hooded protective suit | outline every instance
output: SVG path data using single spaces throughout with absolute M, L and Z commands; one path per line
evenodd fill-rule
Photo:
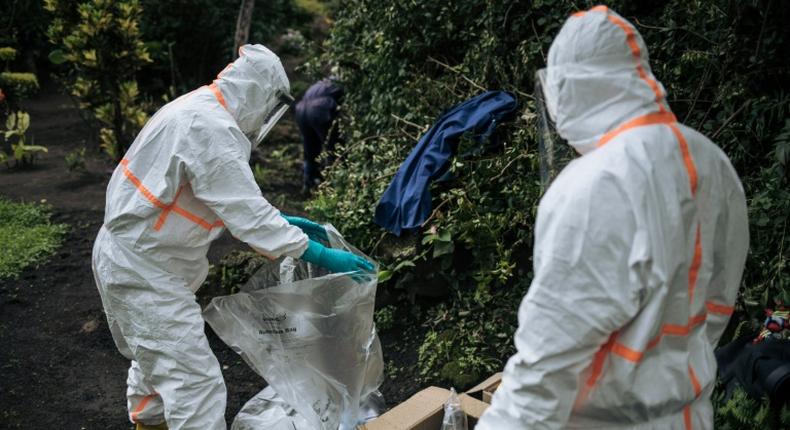
M 146 124 L 115 171 L 108 186 L 104 221 L 93 250 L 93 269 L 113 337 L 121 353 L 133 362 L 129 371 L 127 397 L 131 421 L 154 425 L 166 421 L 170 429 L 225 429 L 226 391 L 221 372 L 204 334 L 204 323 L 194 293 L 207 276 L 208 262 L 206 256 L 210 244 L 227 227 L 233 235 L 268 257 L 303 255 L 309 239 L 299 228 L 291 226 L 262 196 L 248 164 L 253 144 L 250 139 L 257 143 L 283 112 L 281 98 L 289 93 L 289 83 L 278 57 L 261 45 L 244 45 L 239 58 L 222 72 L 211 86 L 200 88 L 167 104 Z
M 748 247 L 748 231 L 745 198 L 739 179 L 725 154 L 704 136 L 677 122 L 666 101 L 664 88 L 651 73 L 644 42 L 632 25 L 603 5 L 569 17 L 549 51 L 545 96 L 560 133 L 582 156 L 569 163 L 549 188 L 539 205 L 534 252 L 534 280 L 519 310 L 519 328 L 515 336 L 516 353 L 507 363 L 501 384 L 476 429 L 481 430 L 557 428 L 654 429 L 713 428 L 711 397 L 717 369 L 713 351 L 732 313 Z

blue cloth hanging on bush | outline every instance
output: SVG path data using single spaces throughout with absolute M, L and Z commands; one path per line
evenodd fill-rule
M 377 205 L 374 219 L 377 224 L 394 234 L 400 235 L 402 231 L 418 228 L 428 217 L 432 209 L 430 183 L 443 175 L 447 170 L 450 159 L 456 151 L 460 137 L 465 133 L 472 132 L 479 145 L 490 137 L 497 123 L 512 117 L 517 107 L 517 101 L 512 93 L 501 91 L 488 91 L 463 102 L 446 111 L 422 137 L 401 166 Z

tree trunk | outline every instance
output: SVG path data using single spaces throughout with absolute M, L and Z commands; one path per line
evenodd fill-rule
M 113 104 L 114 108 L 113 119 L 113 127 L 116 141 L 115 142 L 115 155 L 118 162 L 125 155 L 126 149 L 130 144 L 126 141 L 126 137 L 123 128 L 123 123 L 124 121 L 122 113 L 122 108 L 120 100 L 120 87 L 118 90 L 118 95 L 113 97 Z
M 234 59 L 238 57 L 238 49 L 248 41 L 253 11 L 255 0 L 242 0 L 237 21 L 232 57 Z

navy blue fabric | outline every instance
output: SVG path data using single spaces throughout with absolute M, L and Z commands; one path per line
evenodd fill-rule
M 308 188 L 314 185 L 314 181 L 320 180 L 320 168 L 316 160 L 320 154 L 325 143 L 327 151 L 333 151 L 339 136 L 334 132 L 327 136 L 333 121 L 337 114 L 337 108 L 343 96 L 342 88 L 327 78 L 313 84 L 306 92 L 295 108 L 296 121 L 302 137 L 304 149 L 304 183 Z
M 431 182 L 442 176 L 447 169 L 450 158 L 454 155 L 461 135 L 468 132 L 474 133 L 479 144 L 489 138 L 497 123 L 510 118 L 517 108 L 517 100 L 511 93 L 500 91 L 488 91 L 455 106 L 443 114 L 420 140 L 403 163 L 377 205 L 375 216 L 375 223 L 398 236 L 402 231 L 418 228 L 430 215 L 432 208 L 430 188 Z

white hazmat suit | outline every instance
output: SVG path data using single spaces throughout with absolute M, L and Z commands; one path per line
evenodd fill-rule
M 515 336 L 516 354 L 508 361 L 501 384 L 476 429 L 480 430 L 564 428 L 607 429 L 700 429 L 714 426 L 710 397 L 717 371 L 713 351 L 733 311 L 748 248 L 747 214 L 743 188 L 726 155 L 703 135 L 677 122 L 666 101 L 666 92 L 651 72 L 643 39 L 629 22 L 602 5 L 569 17 L 550 49 L 544 89 L 547 107 L 561 136 L 581 155 L 566 167 L 548 189 L 538 208 L 534 254 L 534 280 L 519 309 L 519 327 Z
M 128 377 L 128 404 L 130 421 L 152 425 L 166 421 L 171 430 L 186 429 L 204 430 L 225 429 L 226 390 L 220 369 L 204 334 L 204 323 L 194 293 L 208 275 L 207 252 L 210 244 L 227 227 L 233 235 L 268 257 L 303 255 L 309 239 L 299 228 L 289 225 L 262 196 L 248 164 L 252 149 L 284 111 L 281 99 L 289 94 L 289 82 L 277 56 L 261 45 L 244 45 L 238 59 L 224 70 L 210 86 L 200 88 L 167 104 L 146 124 L 115 171 L 108 186 L 104 221 L 93 250 L 93 269 L 112 335 L 121 353 L 132 361 Z

